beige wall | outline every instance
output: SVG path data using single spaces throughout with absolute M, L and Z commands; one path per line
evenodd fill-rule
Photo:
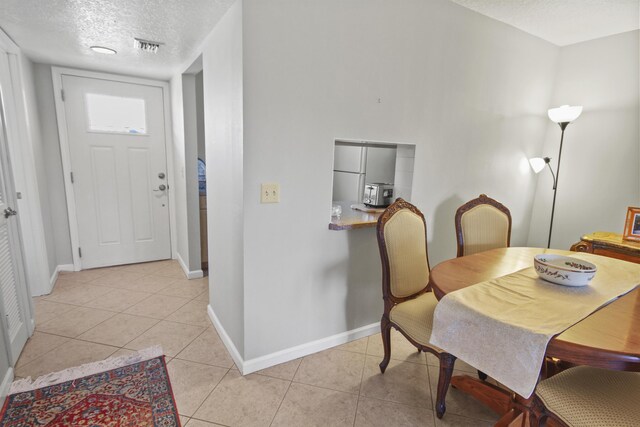
M 195 79 L 193 75 L 185 74 L 180 74 L 170 80 L 171 98 L 173 155 L 175 179 L 172 194 L 175 202 L 177 250 L 179 258 L 190 272 L 201 272 L 199 246 L 199 213 L 197 193 L 197 142 L 195 132 Z
M 203 47 L 203 84 L 208 195 L 207 201 L 209 256 L 209 281 L 210 305 L 242 357 L 245 346 L 245 308 L 244 277 L 245 271 L 244 254 L 248 246 L 253 244 L 253 237 L 245 233 L 243 190 L 244 173 L 243 148 L 243 0 L 238 0 L 229 10 L 209 36 Z
M 552 106 L 567 104 L 584 106 L 583 114 L 566 128 L 562 157 L 551 246 L 555 248 L 566 249 L 579 240 L 581 235 L 595 231 L 610 231 L 622 234 L 627 207 L 640 205 L 640 174 L 639 43 L 640 31 L 633 31 L 561 48 L 558 66 L 554 79 Z M 544 171 L 540 174 L 528 242 L 529 245 L 546 247 L 553 193 L 551 173 Z M 551 157 L 555 171 L 561 133 L 558 126 L 548 120 L 544 146 L 538 154 Z
M 43 214 L 51 274 L 56 266 L 73 263 L 65 192 L 58 130 L 55 107 L 51 69 L 51 65 L 45 64 L 34 64 L 34 80 L 39 120 L 39 129 L 41 145 L 36 161 L 42 165 L 39 171 L 40 179 L 44 180 L 40 197 L 49 201 L 43 205 Z
M 203 76 L 203 72 L 199 71 L 195 76 L 196 115 L 197 127 L 197 143 L 198 158 L 205 160 L 206 154 L 206 146 L 204 126 L 204 121 Z
M 10 365 L 9 367 L 8 356 L 6 350 L 6 348 L 3 337 L 0 337 L 0 384 L 2 384 L 5 380 L 8 381 L 8 376 Z M 0 406 L 3 405 L 5 396 L 0 393 Z M 0 392 L 7 391 L 5 390 L 0 390 Z
M 426 215 L 431 265 L 455 256 L 454 213 L 459 205 L 483 192 L 509 206 L 514 220 L 512 245 L 526 244 L 536 180 L 526 159 L 539 151 L 547 129 L 546 111 L 550 102 L 559 48 L 533 36 L 444 0 L 425 1 L 411 0 L 397 1 L 369 0 L 340 1 L 284 0 L 277 3 L 246 0 L 244 10 L 244 232 L 245 358 L 250 359 L 378 322 L 382 311 L 380 264 L 374 229 L 335 232 L 327 229 L 331 202 L 333 143 L 335 138 L 405 142 L 416 144 L 412 200 Z M 259 204 L 259 191 L 261 182 L 278 182 L 281 186 L 281 203 L 274 205 Z

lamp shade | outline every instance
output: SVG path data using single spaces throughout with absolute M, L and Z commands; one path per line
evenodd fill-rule
M 530 162 L 531 167 L 536 174 L 543 170 L 545 166 L 546 162 L 543 158 L 537 157 L 538 158 L 533 158 L 529 159 L 529 164 Z
M 583 107 L 581 106 L 574 106 L 564 105 L 559 107 L 550 109 L 548 111 L 548 116 L 553 122 L 560 123 L 568 123 L 573 121 L 577 119 L 580 115 L 582 111 Z

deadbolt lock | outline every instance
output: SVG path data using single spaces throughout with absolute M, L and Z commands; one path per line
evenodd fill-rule
M 166 173 L 161 172 L 158 174 L 158 178 L 163 179 L 164 179 L 166 175 L 164 174 Z

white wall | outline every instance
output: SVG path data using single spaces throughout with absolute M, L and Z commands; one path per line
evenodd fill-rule
M 177 240 L 176 251 L 183 268 L 188 267 L 189 259 L 186 190 L 185 149 L 184 116 L 183 107 L 183 93 L 182 74 L 173 77 L 170 82 L 170 90 L 172 121 L 172 131 L 174 172 L 176 176 L 174 178 L 174 187 L 170 192 L 175 204 L 176 236 Z
M 579 240 L 581 235 L 596 231 L 623 232 L 627 206 L 640 206 L 639 59 L 639 31 L 633 31 L 561 48 L 551 106 L 566 104 L 585 106 L 582 115 L 566 128 L 562 158 L 551 247 L 566 249 Z M 546 247 L 553 193 L 551 174 L 544 170 L 539 177 L 528 245 Z M 558 126 L 548 121 L 544 147 L 538 155 L 546 155 L 553 158 L 552 164 L 555 170 L 561 132 Z
M 394 141 L 416 144 L 412 200 L 427 216 L 431 265 L 455 256 L 454 213 L 458 206 L 483 192 L 509 206 L 513 217 L 512 245 L 524 245 L 527 240 L 535 181 L 525 159 L 538 152 L 547 130 L 547 114 L 559 48 L 525 33 L 444 0 L 427 1 L 341 0 L 284 0 L 276 3 L 246 0 L 244 8 L 244 236 L 245 360 L 377 322 L 382 314 L 380 262 L 373 228 L 349 231 L 328 231 L 331 200 L 333 141 L 337 138 Z M 259 204 L 260 182 L 278 182 L 281 186 L 281 204 Z M 216 63 L 209 58 L 204 67 L 206 96 L 212 96 L 207 75 Z M 211 263 L 220 265 L 220 254 L 212 250 Z M 212 178 L 229 176 L 218 171 Z M 213 288 L 212 303 L 217 299 Z
M 171 108 L 173 128 L 173 156 L 175 176 L 174 187 L 171 194 L 175 202 L 177 249 L 178 256 L 191 279 L 202 275 L 201 266 L 199 228 L 199 208 L 197 174 L 197 140 L 195 114 L 195 76 L 191 74 L 178 74 L 170 80 L 171 100 Z
M 244 233 L 243 170 L 243 52 L 242 48 L 243 32 L 243 1 L 238 0 L 220 21 L 212 32 L 203 46 L 203 71 L 205 132 L 206 136 L 207 189 L 210 306 L 241 356 L 244 352 L 244 264 L 244 252 L 247 246 L 244 241 L 245 236 L 252 240 L 253 236 Z
M 42 164 L 41 176 L 44 176 L 44 183 L 42 187 L 41 195 L 48 198 L 48 207 L 43 209 L 43 215 L 45 226 L 50 263 L 53 257 L 53 268 L 58 265 L 73 264 L 69 226 L 59 141 L 51 73 L 51 65 L 41 64 L 34 64 L 34 74 L 33 74 L 39 121 L 40 148 L 39 157 L 35 160 Z
M 42 172 L 46 175 L 46 186 L 42 187 L 49 200 L 49 209 L 43 212 L 43 217 L 48 217 L 45 221 L 45 228 L 52 227 L 46 232 L 50 240 L 53 235 L 53 246 L 46 245 L 50 256 L 55 257 L 55 265 L 73 264 L 73 258 L 71 254 L 71 237 L 69 233 L 69 218 L 67 214 L 67 205 L 62 172 L 62 158 L 60 154 L 60 141 L 58 137 L 58 128 L 51 75 L 51 65 L 45 64 L 34 64 L 33 75 L 38 111 L 41 146 L 41 161 L 44 167 Z
M 2 336 L 0 336 L 0 344 L 2 345 L 0 348 L 0 406 L 4 405 L 4 400 L 8 391 L 8 387 L 4 390 L 2 386 L 9 382 L 10 378 L 8 377 L 10 365 L 9 364 L 8 355 L 6 351 L 7 347 Z
M 193 74 L 183 74 L 182 78 L 183 100 L 184 134 L 184 159 L 186 194 L 186 212 L 189 266 L 190 271 L 201 271 L 201 258 L 199 220 L 199 200 L 197 166 L 198 144 L 197 101 L 197 95 L 196 76 Z
M 204 125 L 204 108 L 203 75 L 203 71 L 201 71 L 195 75 L 196 107 L 197 133 L 198 158 L 205 160 L 206 155 L 206 147 Z
M 47 190 L 48 184 L 48 178 L 46 172 L 45 158 L 46 159 L 44 142 L 41 136 L 40 125 L 35 88 L 35 83 L 34 64 L 24 56 L 21 64 L 25 79 L 25 101 L 30 106 L 28 119 L 31 136 L 34 162 L 38 187 L 40 189 L 39 194 L 46 248 L 46 249 L 55 247 L 54 229 L 51 218 L 50 194 Z M 47 250 L 48 271 L 50 276 L 54 272 L 57 265 L 56 256 L 53 250 Z

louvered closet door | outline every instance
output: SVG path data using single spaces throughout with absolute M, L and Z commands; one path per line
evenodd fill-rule
M 12 364 L 16 362 L 28 338 L 28 330 L 25 312 L 26 285 L 22 269 L 20 243 L 17 224 L 17 214 L 10 215 L 15 206 L 13 195 L 12 185 L 7 152 L 6 135 L 2 121 L 3 116 L 0 103 L 0 313 L 2 317 L 0 323 L 4 330 L 4 338 L 8 341 L 9 353 Z

